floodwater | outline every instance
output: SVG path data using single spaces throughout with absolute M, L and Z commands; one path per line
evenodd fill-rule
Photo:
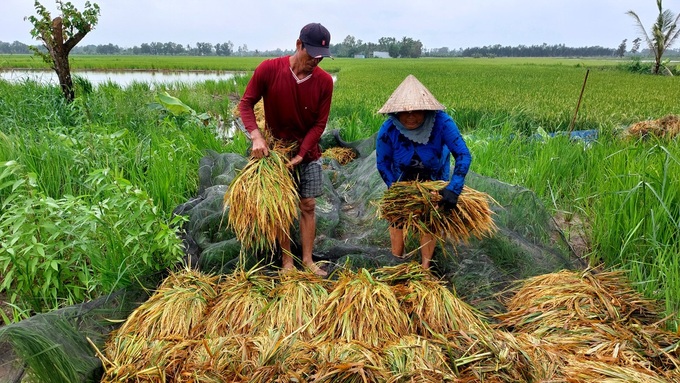
M 184 83 L 188 84 L 212 80 L 216 81 L 233 79 L 237 72 L 197 71 L 140 71 L 72 71 L 73 77 L 79 76 L 89 81 L 95 87 L 102 84 L 113 83 L 125 88 L 133 83 L 164 84 Z M 11 69 L 9 70 L 0 70 L 0 79 L 6 80 L 13 83 L 18 83 L 29 80 L 35 81 L 41 83 L 58 85 L 58 79 L 54 71 L 17 69 Z

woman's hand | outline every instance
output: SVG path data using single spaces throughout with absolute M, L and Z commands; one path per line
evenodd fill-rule
M 439 194 L 443 197 L 439 202 L 439 206 L 446 212 L 453 210 L 456 206 L 458 201 L 459 195 L 456 193 L 445 188 L 439 190 Z

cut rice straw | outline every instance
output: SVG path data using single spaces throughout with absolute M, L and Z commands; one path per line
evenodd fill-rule
M 408 316 L 400 309 L 400 305 L 390 286 L 374 279 L 367 269 L 361 269 L 355 274 L 347 272 L 339 278 L 325 303 L 321 308 L 316 320 L 319 333 L 317 338 L 321 341 L 340 340 L 348 342 L 359 341 L 375 347 L 386 341 L 395 341 L 409 333 L 409 323 Z
M 405 237 L 410 231 L 423 235 L 431 235 L 440 243 L 448 239 L 453 241 L 466 243 L 473 236 L 480 239 L 491 235 L 497 231 L 489 204 L 498 204 L 489 195 L 466 186 L 459 197 L 457 207 L 450 212 L 445 213 L 437 206 L 442 197 L 437 192 L 448 184 L 443 181 L 429 181 L 425 182 L 410 181 L 406 182 L 396 182 L 388 189 L 384 193 L 379 205 L 378 213 L 380 218 L 386 219 L 390 223 L 403 228 Z
M 220 282 L 217 287 L 218 293 L 205 318 L 202 325 L 196 333 L 211 337 L 223 337 L 238 334 L 252 334 L 258 318 L 263 312 L 269 301 L 269 295 L 273 285 L 273 279 L 259 273 L 259 269 L 246 270 L 239 268 Z
M 312 273 L 294 270 L 280 275 L 280 281 L 271 292 L 269 303 L 255 325 L 255 331 L 264 332 L 270 329 L 278 329 L 286 336 L 296 332 L 302 340 L 310 340 L 317 332 L 312 321 L 322 305 L 326 303 L 329 293 L 328 280 L 319 277 Z
M 232 181 L 224 197 L 223 211 L 228 213 L 228 227 L 234 231 L 235 236 L 245 250 L 251 250 L 257 254 L 261 252 L 271 254 L 275 251 L 277 243 L 286 239 L 290 239 L 290 230 L 298 215 L 299 197 L 294 180 L 286 164 L 286 151 L 280 148 L 270 150 L 269 155 L 258 159 L 252 157 L 246 165 Z
M 322 157 L 332 159 L 337 161 L 341 165 L 345 165 L 351 162 L 356 158 L 356 152 L 352 148 L 346 147 L 332 147 L 327 149 L 322 153 Z

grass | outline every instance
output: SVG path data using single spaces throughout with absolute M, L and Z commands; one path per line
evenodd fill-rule
M 680 275 L 677 262 L 679 221 L 678 168 L 680 153 L 677 140 L 622 140 L 617 131 L 635 122 L 675 113 L 680 95 L 680 78 L 636 74 L 621 70 L 621 61 L 564 59 L 346 59 L 324 60 L 320 65 L 337 76 L 328 129 L 339 129 L 342 137 L 349 141 L 367 138 L 377 131 L 385 117 L 376 112 L 407 74 L 414 74 L 447 108 L 460 127 L 473 154 L 472 171 L 534 190 L 550 209 L 585 220 L 592 247 L 591 262 L 628 270 L 642 292 L 665 301 L 667 314 L 676 316 L 680 305 Z M 86 83 L 78 85 L 76 103 L 65 105 L 58 88 L 27 82 L 15 85 L 0 81 L 0 162 L 17 161 L 25 170 L 18 175 L 7 175 L 0 184 L 0 200 L 23 199 L 12 192 L 11 184 L 21 179 L 33 182 L 31 198 L 48 197 L 66 204 L 65 195 L 84 196 L 88 205 L 98 201 L 86 181 L 91 173 L 107 169 L 145 193 L 162 219 L 169 220 L 172 209 L 195 194 L 197 165 L 205 150 L 245 152 L 248 142 L 239 134 L 232 140 L 219 140 L 214 133 L 217 116 L 229 116 L 234 105 L 228 96 L 243 94 L 249 76 L 237 74 L 232 81 L 210 81 L 189 86 L 175 85 L 168 91 L 198 113 L 207 113 L 213 117 L 206 128 L 189 115 L 175 116 L 149 106 L 155 103 L 155 90 L 143 83 L 124 88 L 112 84 L 91 88 Z M 72 69 L 218 70 L 239 72 L 252 70 L 263 58 L 72 56 Z M 587 143 L 559 135 L 552 137 L 546 133 L 566 131 L 572 120 L 587 68 L 590 72 L 574 130 L 596 129 L 598 140 Z M 30 56 L 0 56 L 0 67 L 46 68 L 42 62 Z M 119 236 L 112 232 L 107 235 L 114 250 Z M 2 206 L 2 214 L 11 214 L 8 205 Z

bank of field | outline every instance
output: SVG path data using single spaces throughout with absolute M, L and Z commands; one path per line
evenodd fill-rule
M 650 297 L 665 300 L 667 313 L 676 318 L 680 304 L 680 269 L 678 265 L 680 222 L 680 152 L 676 139 L 623 139 L 619 132 L 635 122 L 679 113 L 680 82 L 679 78 L 634 74 L 621 70 L 626 61 L 563 59 L 420 59 L 324 59 L 321 65 L 337 78 L 328 129 L 338 129 L 348 142 L 373 136 L 385 117 L 375 113 L 407 74 L 414 74 L 443 103 L 459 125 L 473 153 L 472 171 L 536 191 L 553 213 L 573 225 L 573 235 L 582 228 L 587 240 L 589 261 L 626 269 L 638 288 Z M 164 217 L 169 218 L 171 209 L 195 195 L 195 170 L 204 149 L 241 151 L 246 142 L 221 142 L 190 120 L 159 118 L 158 111 L 145 107 L 154 100 L 156 91 L 146 83 L 124 88 L 108 85 L 77 94 L 81 97 L 72 105 L 62 103 L 58 89 L 28 83 L 15 85 L 0 81 L 0 161 L 14 160 L 25 169 L 12 179 L 26 179 L 33 197 L 39 191 L 59 200 L 68 194 L 80 195 L 88 184 L 99 187 L 108 176 L 124 178 L 149 196 Z M 198 112 L 227 117 L 234 106 L 227 95 L 243 93 L 250 72 L 263 58 L 72 56 L 73 70 L 86 69 L 212 70 L 246 72 L 228 81 L 211 81 L 191 86 L 175 86 L 167 90 Z M 588 78 L 573 129 L 597 131 L 597 140 L 573 142 L 564 136 L 551 137 L 547 134 L 569 130 L 587 72 Z M 110 269 L 107 282 L 92 282 L 83 290 L 92 295 L 110 290 L 115 283 L 133 281 L 134 276 Z M 29 56 L 0 56 L 0 67 L 45 67 Z M 114 250 L 139 237 L 139 233 L 120 238 L 112 231 L 108 240 Z M 114 167 L 115 172 L 87 178 L 88 171 Z M 43 175 L 37 185 L 29 184 L 31 173 Z M 7 186 L 0 190 L 3 199 L 15 196 Z M 116 197 L 123 201 L 140 197 L 117 192 Z M 151 225 L 158 216 L 145 216 L 140 222 Z M 30 232 L 15 239 L 30 244 Z M 77 211 L 82 208 L 73 201 L 63 200 Z M 94 251 L 96 245 L 89 242 L 80 245 Z M 63 299 L 54 299 L 44 305 L 64 303 Z M 178 170 L 170 177 L 167 168 Z M 88 143 L 95 139 L 97 150 Z M 52 161 L 35 161 L 44 156 Z M 75 162 L 82 176 L 70 164 Z

